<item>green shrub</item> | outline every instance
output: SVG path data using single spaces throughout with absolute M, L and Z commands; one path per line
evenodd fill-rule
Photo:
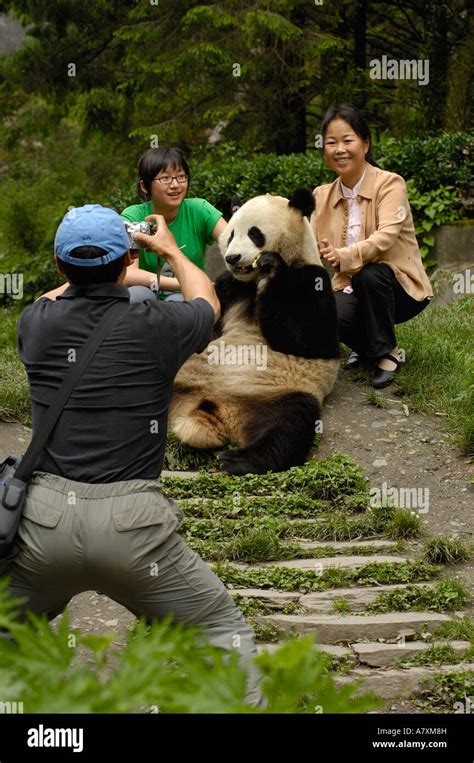
M 6 593 L 6 581 L 0 581 L 0 627 L 10 632 L 12 639 L 0 638 L 0 695 L 3 702 L 22 702 L 25 713 L 284 713 L 313 712 L 316 704 L 326 713 L 366 712 L 380 704 L 373 696 L 354 697 L 354 684 L 337 689 L 327 667 L 328 657 L 315 649 L 313 637 L 288 641 L 271 654 L 262 654 L 254 660 L 263 678 L 262 690 L 268 704 L 266 708 L 252 708 L 245 703 L 246 673 L 239 664 L 237 652 L 229 653 L 208 645 L 195 629 L 170 624 L 169 617 L 148 627 L 142 620 L 133 628 L 126 647 L 120 652 L 111 649 L 115 635 L 86 635 L 70 628 L 67 613 L 61 617 L 57 628 L 53 630 L 45 617 L 31 616 L 29 622 L 19 623 L 15 618 L 12 603 Z M 87 651 L 87 661 L 78 657 L 77 647 Z

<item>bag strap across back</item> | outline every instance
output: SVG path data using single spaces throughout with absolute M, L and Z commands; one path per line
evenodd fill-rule
M 47 412 L 40 432 L 36 433 L 21 460 L 20 464 L 15 473 L 15 478 L 27 483 L 30 479 L 44 447 L 66 404 L 77 383 L 89 364 L 97 350 L 107 335 L 123 314 L 128 310 L 129 302 L 123 300 L 113 304 L 107 311 L 96 326 L 80 350 L 78 360 L 68 369 L 61 385 L 58 389 L 56 395 Z

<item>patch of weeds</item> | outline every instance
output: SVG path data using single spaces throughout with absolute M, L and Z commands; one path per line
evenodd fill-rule
M 219 464 L 215 449 L 201 449 L 193 448 L 180 441 L 171 431 L 168 430 L 163 469 L 182 471 L 193 471 L 207 469 L 218 468 Z
M 197 495 L 217 498 L 228 495 L 250 495 L 254 496 L 273 495 L 278 491 L 298 493 L 312 499 L 336 499 L 342 494 L 351 494 L 366 491 L 367 481 L 360 466 L 350 457 L 342 453 L 333 453 L 331 457 L 323 461 L 311 460 L 299 467 L 293 467 L 283 472 L 260 474 L 249 474 L 237 477 L 233 475 L 204 473 L 193 479 L 170 477 L 163 477 L 161 482 L 166 494 L 173 498 L 193 498 Z
M 282 613 L 288 615 L 297 613 L 300 609 L 300 606 L 298 602 L 287 602 L 281 609 Z
M 393 665 L 427 666 L 449 664 L 457 664 L 463 661 L 471 659 L 474 651 L 472 647 L 465 650 L 461 653 L 455 651 L 453 647 L 448 643 L 435 643 L 415 655 L 405 657 L 398 660 L 394 661 Z
M 271 517 L 288 519 L 294 517 L 313 518 L 317 515 L 334 510 L 331 501 L 319 499 L 311 499 L 303 495 L 293 494 L 284 495 L 276 494 L 269 496 L 246 496 L 234 491 L 234 494 L 215 498 L 201 498 L 197 500 L 183 499 L 176 499 L 186 516 L 190 517 L 216 519 L 220 520 L 224 518 L 243 520 L 247 517 L 249 521 L 256 518 L 262 518 L 267 519 Z
M 365 393 L 365 398 L 367 403 L 375 407 L 380 409 L 388 407 L 388 401 L 379 393 L 375 392 L 375 390 L 370 390 Z
M 413 562 L 409 561 L 404 563 L 370 563 L 352 572 L 352 579 L 363 585 L 403 583 L 431 579 L 440 571 L 435 565 L 431 565 L 424 561 L 419 560 Z
M 348 601 L 345 597 L 334 597 L 332 600 L 332 606 L 334 610 L 339 613 L 346 613 L 351 611 L 351 607 Z
M 436 564 L 445 564 L 454 563 L 467 560 L 471 558 L 472 552 L 460 539 L 455 539 L 443 536 L 433 538 L 427 542 L 424 557 L 428 562 Z
M 280 641 L 280 632 L 279 628 L 275 625 L 271 623 L 263 623 L 259 624 L 253 623 L 250 618 L 249 622 L 252 626 L 257 641 L 274 643 Z
M 466 700 L 474 695 L 474 676 L 471 671 L 461 670 L 435 674 L 434 679 L 435 684 L 433 689 L 429 690 L 423 694 L 423 701 L 438 712 L 448 712 L 452 713 L 461 711 L 456 703 L 464 704 Z
M 418 561 L 401 563 L 379 563 L 373 562 L 355 570 L 329 568 L 320 574 L 311 570 L 294 570 L 283 567 L 271 567 L 249 570 L 239 569 L 228 563 L 219 563 L 212 565 L 216 574 L 224 584 L 245 588 L 272 588 L 283 591 L 299 591 L 303 593 L 325 590 L 329 588 L 345 587 L 356 581 L 360 585 L 388 584 L 430 579 L 440 572 L 438 567 Z
M 396 539 L 400 539 L 415 538 L 420 536 L 423 529 L 422 522 L 418 514 L 412 511 L 405 509 L 395 508 L 391 519 L 386 528 L 386 535 L 391 538 Z
M 354 660 L 350 655 L 346 655 L 341 657 L 334 655 L 329 654 L 329 661 L 326 669 L 330 673 L 335 673 L 338 675 L 347 675 L 354 666 Z
M 275 609 L 271 607 L 265 601 L 252 597 L 245 597 L 230 591 L 231 594 L 236 604 L 244 616 L 248 617 L 260 615 L 268 615 Z
M 434 586 L 410 585 L 402 589 L 391 591 L 382 592 L 368 605 L 366 609 L 373 612 L 408 611 L 408 610 L 441 612 L 458 610 L 467 604 L 470 598 L 467 588 L 460 581 L 447 579 L 439 582 Z
M 336 502 L 337 507 L 340 508 L 349 514 L 365 512 L 369 506 L 370 494 L 363 492 L 350 496 L 344 496 Z
M 461 618 L 463 619 L 441 623 L 433 632 L 433 636 L 454 640 L 467 640 L 474 646 L 474 621 L 468 616 Z

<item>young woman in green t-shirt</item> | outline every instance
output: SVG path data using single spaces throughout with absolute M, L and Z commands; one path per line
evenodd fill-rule
M 216 240 L 227 224 L 221 212 L 204 199 L 186 197 L 190 181 L 190 169 L 180 149 L 160 147 L 148 149 L 140 158 L 138 166 L 138 177 L 137 190 L 144 202 L 127 208 L 121 213 L 124 219 L 131 222 L 142 222 L 148 215 L 159 214 L 163 216 L 179 247 L 188 258 L 204 271 L 206 246 Z M 157 287 L 157 269 L 160 265 L 162 269 L 159 279 L 160 299 L 183 299 L 178 282 L 165 261 L 161 260 L 154 254 L 142 249 L 138 258 L 129 266 L 124 284 L 129 287 L 146 287 L 156 291 Z M 143 299 L 145 295 L 140 288 L 133 288 L 130 296 L 132 301 Z

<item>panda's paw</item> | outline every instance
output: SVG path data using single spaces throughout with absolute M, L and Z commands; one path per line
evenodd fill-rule
M 258 266 L 260 273 L 264 274 L 270 278 L 274 276 L 279 272 L 283 270 L 286 266 L 283 260 L 279 254 L 274 252 L 265 252 L 258 258 Z
M 222 470 L 229 474 L 240 476 L 244 475 L 248 473 L 252 473 L 256 470 L 252 466 L 248 457 L 243 451 L 236 449 L 232 450 L 224 450 L 217 452 L 216 456 L 219 461 L 220 466 Z

